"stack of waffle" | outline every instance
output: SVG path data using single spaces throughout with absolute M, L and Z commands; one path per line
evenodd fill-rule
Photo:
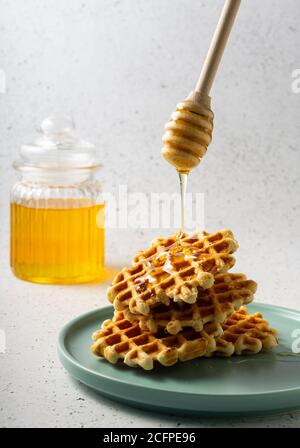
M 276 330 L 272 329 L 260 313 L 249 315 L 245 305 L 252 301 L 258 285 L 243 274 L 227 272 L 234 266 L 235 260 L 233 254 L 239 247 L 230 230 L 222 230 L 215 233 L 199 232 L 192 235 L 175 235 L 169 238 L 156 238 L 147 250 L 138 252 L 133 259 L 132 266 L 122 269 L 117 275 L 107 293 L 108 300 L 114 305 L 115 311 L 113 319 L 103 322 L 101 329 L 93 334 L 92 350 L 95 355 L 103 357 L 112 364 L 120 360 L 132 367 L 140 366 L 146 370 L 152 369 L 155 361 L 165 366 L 170 366 L 179 361 L 185 361 L 201 357 L 241 355 L 258 353 L 263 349 L 269 350 L 277 345 Z

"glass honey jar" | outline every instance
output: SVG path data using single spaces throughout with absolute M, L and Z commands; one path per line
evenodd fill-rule
M 104 204 L 101 194 L 101 187 L 96 175 L 100 167 L 99 160 L 94 145 L 76 137 L 73 121 L 66 117 L 51 117 L 42 121 L 41 134 L 34 143 L 22 146 L 19 159 L 12 164 L 19 174 L 19 181 L 14 184 L 11 191 L 11 222 L 10 253 L 11 269 L 17 278 L 38 283 L 61 284 L 70 284 L 100 281 L 104 273 Z

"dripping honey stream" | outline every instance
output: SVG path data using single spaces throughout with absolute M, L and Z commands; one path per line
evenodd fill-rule
M 181 206 L 180 227 L 180 231 L 178 235 L 179 239 L 183 234 L 184 236 L 185 228 L 185 208 L 186 196 L 187 180 L 189 171 L 178 171 L 180 186 L 180 196 Z

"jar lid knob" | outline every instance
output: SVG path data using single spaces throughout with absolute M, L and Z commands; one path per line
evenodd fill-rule
M 68 116 L 63 115 L 61 116 L 52 116 L 48 117 L 42 121 L 41 125 L 41 129 L 44 135 L 49 136 L 57 136 L 70 135 L 74 133 L 75 129 L 75 125 L 73 120 Z

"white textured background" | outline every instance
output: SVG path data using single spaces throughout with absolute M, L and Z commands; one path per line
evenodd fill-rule
M 50 114 L 67 113 L 74 117 L 81 135 L 98 144 L 104 166 L 102 177 L 105 190 L 114 192 L 120 183 L 127 184 L 130 192 L 172 192 L 178 187 L 174 170 L 159 157 L 164 124 L 178 101 L 184 98 L 194 86 L 223 2 L 203 0 L 71 0 L 0 0 L 0 67 L 6 74 L 6 94 L 0 94 L 0 149 L 1 191 L 0 202 L 1 236 L 0 325 L 7 333 L 7 354 L 0 355 L 1 377 L 0 426 L 81 426 L 118 426 L 169 425 L 296 426 L 300 424 L 300 415 L 296 413 L 263 419 L 215 420 L 188 420 L 136 411 L 101 398 L 71 380 L 59 365 L 56 355 L 56 337 L 61 326 L 73 316 L 104 303 L 104 286 L 52 287 L 27 284 L 13 278 L 8 268 L 8 217 L 9 189 L 14 177 L 11 165 L 22 143 L 29 140 L 42 119 Z M 215 115 L 213 141 L 202 164 L 190 177 L 189 192 L 205 192 L 206 228 L 211 231 L 221 227 L 232 227 L 240 244 L 237 267 L 259 282 L 258 300 L 300 309 L 299 284 L 299 143 L 300 95 L 292 92 L 292 71 L 300 67 L 299 47 L 300 35 L 299 24 L 300 4 L 298 0 L 244 0 L 212 92 L 212 105 Z M 122 264 L 129 260 L 135 250 L 145 246 L 156 230 L 107 231 L 107 259 L 110 264 Z

